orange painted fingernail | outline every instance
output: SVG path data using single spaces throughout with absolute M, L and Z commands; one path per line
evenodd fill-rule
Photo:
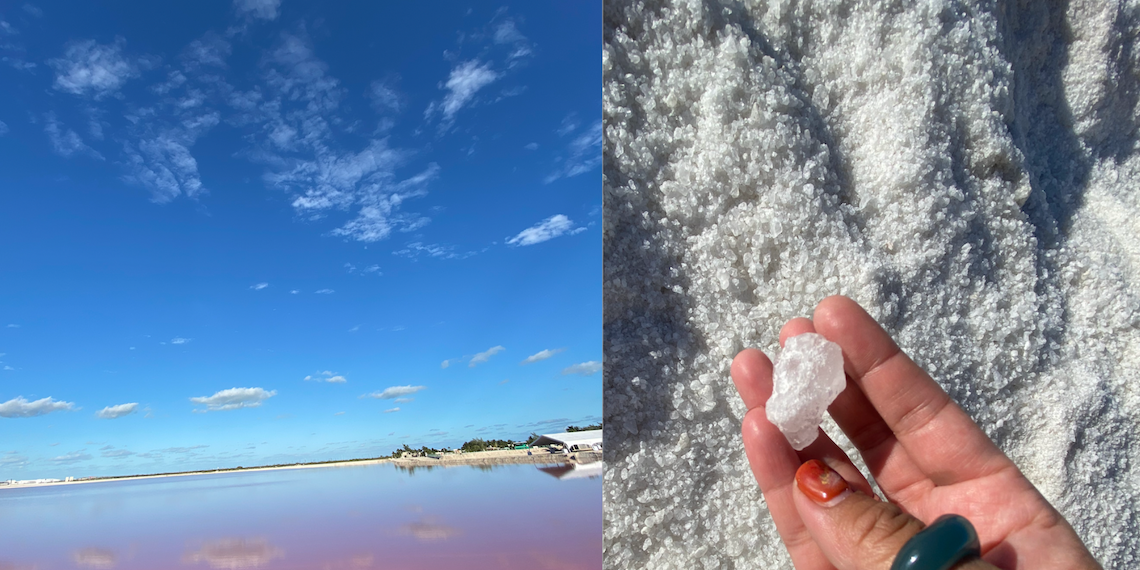
M 837 504 L 850 493 L 850 487 L 840 474 L 818 459 L 812 459 L 802 464 L 796 473 L 797 486 L 804 494 L 818 504 L 829 507 Z

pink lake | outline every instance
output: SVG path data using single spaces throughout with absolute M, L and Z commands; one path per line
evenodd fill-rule
M 568 473 L 526 465 L 401 469 L 388 464 L 203 475 L 48 487 L 0 489 L 0 570 L 204 568 L 209 569 L 435 569 L 440 568 L 577 570 L 602 568 L 602 472 Z

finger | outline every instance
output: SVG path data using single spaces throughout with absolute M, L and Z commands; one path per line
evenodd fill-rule
M 806 318 L 798 317 L 790 320 L 782 327 L 779 336 L 779 343 L 782 348 L 788 339 L 795 336 L 806 333 L 812 333 L 816 332 L 812 321 Z
M 829 413 L 857 449 L 887 499 L 907 507 L 913 503 L 913 497 L 925 495 L 934 485 L 918 467 L 856 383 L 848 378 L 846 387 L 829 406 Z
M 767 420 L 764 404 L 771 393 L 772 363 L 760 350 L 750 349 L 738 354 L 731 367 L 733 380 L 749 408 L 742 425 L 742 435 L 749 462 L 782 539 L 798 568 L 830 568 L 826 560 L 815 545 L 798 517 L 790 492 L 796 468 L 807 459 L 821 459 L 840 472 L 864 492 L 871 494 L 870 485 L 842 450 L 821 429 L 816 441 L 798 453 L 790 446 L 782 432 Z
M 1009 460 L 936 382 L 904 354 L 883 329 L 855 302 L 845 297 L 835 296 L 823 300 L 817 307 L 813 319 L 816 330 L 842 348 L 848 375 L 859 387 L 918 468 L 938 486 L 985 476 L 1012 465 Z M 866 437 L 883 437 L 871 431 Z
M 854 489 L 869 496 L 875 495 L 868 481 L 842 449 L 831 439 L 829 435 L 820 428 L 816 439 L 804 449 L 797 452 L 797 457 L 800 464 L 813 459 L 822 461 L 830 467 L 840 473 L 843 478 L 851 484 Z
M 801 520 L 819 548 L 838 570 L 887 570 L 905 543 L 925 527 L 923 523 L 891 503 L 874 500 L 868 496 L 851 491 L 847 483 L 835 472 L 822 463 L 808 461 L 797 470 L 793 499 Z M 959 570 L 994 567 L 976 558 L 954 567 Z
M 848 481 L 853 482 L 857 489 L 869 495 L 873 495 L 870 485 L 862 474 L 846 454 L 823 430 L 819 428 L 816 440 L 803 450 L 797 452 L 800 463 L 813 459 L 820 459 L 839 472 Z M 782 348 L 788 339 L 801 334 L 816 332 L 811 320 L 804 318 L 798 317 L 790 320 L 782 327 L 779 336 L 779 342 Z
M 846 386 L 828 408 L 829 413 L 859 451 L 865 462 L 889 500 L 909 504 L 911 493 L 919 494 L 927 492 L 930 486 L 919 484 L 927 479 L 910 458 L 905 450 L 898 442 L 893 433 L 856 384 L 847 378 Z M 811 319 L 795 318 L 785 324 L 780 333 L 781 347 L 790 338 L 797 335 L 816 331 Z M 837 468 L 845 479 L 852 481 L 847 472 Z M 800 457 L 804 462 L 812 457 Z M 836 464 L 829 463 L 834 469 Z M 864 480 L 860 473 L 859 480 Z
M 796 470 L 800 462 L 795 450 L 790 446 L 781 432 L 766 419 L 764 408 L 760 406 L 749 411 L 743 420 L 742 435 L 750 466 L 759 485 L 776 528 L 791 557 L 795 568 L 806 570 L 827 569 L 832 567 L 802 522 L 794 504 L 793 491 Z
M 795 471 L 801 461 L 780 431 L 767 420 L 764 405 L 771 393 L 772 363 L 764 353 L 755 349 L 746 349 L 735 357 L 731 366 L 731 377 L 748 410 L 742 422 L 742 438 L 750 466 L 762 492 L 778 532 L 797 568 L 808 569 L 826 569 L 832 568 L 803 525 L 795 509 L 791 493 Z
M 766 355 L 759 350 L 750 348 L 742 351 L 734 358 L 730 368 L 730 375 L 740 396 L 748 410 L 761 407 L 771 394 L 771 386 L 772 364 Z

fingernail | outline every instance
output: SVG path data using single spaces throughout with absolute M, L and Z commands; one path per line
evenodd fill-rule
M 818 504 L 828 507 L 836 505 L 850 494 L 850 487 L 840 474 L 816 458 L 803 463 L 796 473 L 797 486 L 804 494 Z

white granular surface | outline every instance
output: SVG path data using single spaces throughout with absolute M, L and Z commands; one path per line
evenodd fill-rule
M 1140 340 L 1136 272 L 1140 265 L 1140 142 L 1138 126 L 1140 5 L 1135 1 L 937 1 L 628 2 L 609 0 L 604 15 L 605 216 L 605 555 L 607 568 L 694 569 L 792 568 L 744 456 L 738 428 L 745 410 L 728 379 L 731 358 L 749 345 L 775 355 L 779 328 L 789 317 L 804 316 L 826 295 L 844 293 L 864 305 L 998 443 L 1071 523 L 1107 569 L 1140 567 L 1140 440 Z
M 818 334 L 806 333 L 789 338 L 774 363 L 772 377 L 772 392 L 764 407 L 768 420 L 782 432 L 795 450 L 803 450 L 818 438 L 819 428 L 828 407 L 843 390 L 846 384 L 842 348 Z

